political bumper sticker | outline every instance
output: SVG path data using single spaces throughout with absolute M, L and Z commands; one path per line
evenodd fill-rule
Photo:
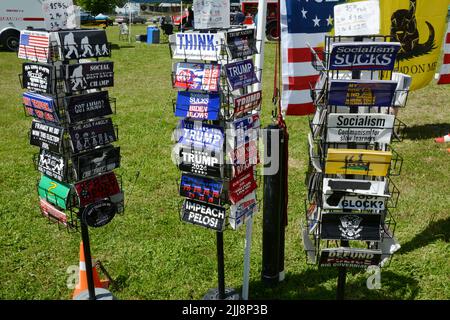
M 55 92 L 55 67 L 52 65 L 41 64 L 35 63 L 23 63 L 22 74 L 22 87 L 36 92 L 47 93 L 51 94 Z
M 113 142 L 117 140 L 115 130 L 111 118 L 101 119 L 92 121 L 69 127 L 69 132 L 71 139 L 72 150 L 76 153 L 93 149 L 98 146 L 106 145 Z
M 232 59 L 241 58 L 253 55 L 257 53 L 255 34 L 255 28 L 251 28 L 247 29 L 240 30 L 227 32 L 226 36 L 227 44 L 227 48 Z
M 84 58 L 105 57 L 110 56 L 110 49 L 108 46 L 106 34 L 105 30 L 99 29 L 80 29 L 76 30 L 58 31 L 58 37 L 60 53 L 61 60 L 79 59 Z
M 366 268 L 372 265 L 379 265 L 381 258 L 381 250 L 373 250 L 339 247 L 341 248 L 328 248 L 321 250 L 320 256 L 319 265 L 323 267 L 341 267 L 362 268 Z
M 108 91 L 101 91 L 97 92 L 72 96 L 66 97 L 65 102 L 68 116 L 71 123 L 77 122 L 99 117 L 107 116 L 112 114 L 111 106 L 109 100 Z
M 115 195 L 120 194 L 120 189 L 115 173 L 111 172 L 106 174 L 89 179 L 75 184 L 75 189 L 77 194 L 79 198 L 79 203 L 80 207 L 84 207 L 88 205 L 96 202 L 103 199 L 108 198 Z
M 174 86 L 178 88 L 183 88 L 193 90 L 201 90 L 211 92 L 218 92 L 219 89 L 221 66 L 218 64 L 190 63 L 188 62 L 178 62 L 175 66 L 175 79 Z
M 235 120 L 231 125 L 231 129 L 229 133 L 229 138 L 228 140 L 231 144 L 233 148 L 237 148 L 245 144 L 258 139 L 258 130 L 260 127 L 260 118 L 258 114 L 254 114 Z
M 55 153 L 60 153 L 62 148 L 63 142 L 63 136 L 64 128 L 48 123 L 44 123 L 37 120 L 33 120 L 31 129 L 30 134 L 30 144 Z
M 68 173 L 68 165 L 63 156 L 53 153 L 42 148 L 39 155 L 38 164 L 38 171 L 50 177 L 60 181 L 65 181 L 68 177 L 67 171 Z
M 182 220 L 186 222 L 204 227 L 210 229 L 221 231 L 224 229 L 225 223 L 225 218 L 226 210 L 222 207 L 204 203 L 194 200 L 189 199 L 185 199 L 183 204 L 182 211 Z
M 350 240 L 373 241 L 380 241 L 381 235 L 381 214 L 364 214 L 342 213 L 323 213 L 321 220 L 321 230 L 320 234 L 322 240 Z
M 392 106 L 396 88 L 398 83 L 394 81 L 385 80 L 381 81 L 375 80 L 331 80 L 328 98 L 328 105 L 351 106 Z
M 234 98 L 234 117 L 237 118 L 248 112 L 258 109 L 261 107 L 262 97 L 262 93 L 261 91 L 257 91 L 252 93 L 251 93 L 241 96 L 237 98 Z
M 256 182 L 254 176 L 253 168 L 249 168 L 249 169 L 245 171 L 239 175 L 233 178 L 230 182 L 229 194 L 229 198 L 232 204 L 236 204 L 252 192 L 257 188 Z
M 179 150 L 178 166 L 181 171 L 183 171 L 204 176 L 218 177 L 222 177 L 223 154 L 221 151 L 205 151 L 192 148 L 181 147 Z
M 173 58 L 176 59 L 204 60 L 211 61 L 216 61 L 220 59 L 221 53 L 221 47 L 224 42 L 224 37 L 223 33 L 198 33 L 194 32 L 192 33 L 178 33 L 170 36 L 169 40 L 172 46 Z
M 255 214 L 258 210 L 256 199 L 256 195 L 255 191 L 245 197 L 237 203 L 230 206 L 230 213 L 229 220 L 231 228 L 235 230 L 241 226 L 251 217 Z
M 30 92 L 25 92 L 27 93 L 23 93 L 23 103 L 26 109 L 28 115 L 32 116 L 35 118 L 50 122 L 58 123 L 59 119 L 55 104 L 53 98 Z
M 180 123 L 176 138 L 177 142 L 185 146 L 194 146 L 194 148 L 201 150 L 220 150 L 223 148 L 224 136 L 224 131 L 222 127 L 214 125 L 207 124 L 200 121 L 182 120 L 181 119 Z
M 349 142 L 360 143 L 390 143 L 394 126 L 395 116 L 393 115 L 379 114 L 373 114 L 369 113 L 365 114 L 334 114 L 328 114 L 327 138 L 327 142 L 336 143 L 345 143 Z
M 395 64 L 396 58 L 401 46 L 400 43 L 394 42 L 373 42 L 367 43 L 363 42 L 349 43 L 340 42 L 342 43 L 333 43 L 332 45 L 329 62 L 329 70 L 349 70 L 353 69 L 368 70 L 393 70 Z
M 67 209 L 73 205 L 70 197 L 71 195 L 71 186 L 67 184 L 57 181 L 49 177 L 42 175 L 39 183 L 38 190 L 39 197 L 63 209 Z
M 213 204 L 220 205 L 220 199 L 222 191 L 223 185 L 223 181 L 217 181 L 212 179 L 185 174 L 183 174 L 181 178 L 180 189 L 180 195 L 184 197 L 196 200 Z
M 240 89 L 252 84 L 259 82 L 256 75 L 252 58 L 247 60 L 239 61 L 225 65 L 224 69 L 225 67 L 228 82 L 231 88 L 231 90 L 235 90 Z
M 36 62 L 46 63 L 49 61 L 50 57 L 49 43 L 50 35 L 48 32 L 37 31 L 31 30 L 21 30 L 20 35 L 18 58 L 25 59 Z
M 332 194 L 338 191 L 342 191 L 344 192 L 363 195 L 384 196 L 389 196 L 387 188 L 387 183 L 385 180 L 381 181 L 364 180 L 350 179 L 345 179 L 323 178 L 323 190 L 324 194 Z
M 180 117 L 184 117 L 201 120 L 218 120 L 219 116 L 220 106 L 220 94 L 208 94 L 180 91 L 178 93 L 176 105 L 175 116 Z
M 354 174 L 374 176 L 386 176 L 389 170 L 392 157 L 392 152 L 388 151 L 378 151 L 359 149 L 337 149 L 329 148 L 328 150 L 325 168 L 325 174 Z
M 42 214 L 43 215 L 48 218 L 52 220 L 60 223 L 67 226 L 67 215 L 62 211 L 58 209 L 44 199 L 40 198 L 39 203 L 40 201 L 40 210 Z
M 90 204 L 84 208 L 81 217 L 85 224 L 91 227 L 101 227 L 109 223 L 114 217 L 117 212 L 117 207 L 114 203 L 109 200 L 100 200 L 100 201 Z
M 116 169 L 116 168 L 120 167 L 120 147 L 116 148 L 112 146 L 109 146 L 104 148 L 98 149 L 76 156 L 72 157 L 73 166 L 75 170 L 77 180 L 81 180 Z
M 233 177 L 241 174 L 245 171 L 251 168 L 259 163 L 257 144 L 257 141 L 251 141 L 246 144 L 241 146 L 236 149 L 232 150 L 229 154 L 229 158 L 230 158 L 233 164 Z
M 323 194 L 323 209 L 342 209 L 365 210 L 385 210 L 386 206 L 387 197 L 376 196 L 366 195 L 355 195 L 340 191 L 336 191 L 330 194 Z
M 103 61 L 101 62 L 94 62 L 66 65 L 65 75 L 66 79 L 66 90 L 69 92 L 106 87 L 114 86 L 114 68 L 113 62 L 107 61 Z

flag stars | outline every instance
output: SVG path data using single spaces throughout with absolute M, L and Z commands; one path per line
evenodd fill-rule
M 303 18 L 305 18 L 306 20 L 307 16 L 306 15 L 308 11 L 306 11 L 303 7 L 301 11 Z
M 312 19 L 312 20 L 314 23 L 314 27 L 318 26 L 317 27 L 321 26 L 319 24 L 319 23 L 321 19 L 318 18 L 316 14 L 315 19 Z
M 333 25 L 333 20 L 334 20 L 331 16 L 330 14 L 326 20 L 327 22 L 327 26 Z

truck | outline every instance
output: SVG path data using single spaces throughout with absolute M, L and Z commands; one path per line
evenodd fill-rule
M 21 30 L 29 28 L 45 28 L 44 17 L 42 7 L 42 2 L 39 0 L 0 0 L 0 43 L 8 50 L 17 51 L 19 46 L 20 32 Z
M 271 41 L 278 40 L 279 36 L 278 25 L 279 21 L 278 20 L 278 0 L 267 0 L 267 7 L 266 30 L 266 35 L 267 39 Z M 240 0 L 241 11 L 245 14 L 246 18 L 244 24 L 249 24 L 253 23 L 253 18 L 256 13 L 258 9 L 258 5 L 259 1 L 257 0 Z

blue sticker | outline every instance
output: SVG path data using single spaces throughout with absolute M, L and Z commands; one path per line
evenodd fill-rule
M 53 98 L 30 92 L 25 92 L 27 93 L 23 93 L 23 103 L 29 115 L 35 118 L 51 122 L 58 123 L 59 121 L 58 115 L 56 111 L 55 104 Z
M 198 149 L 215 150 L 221 150 L 223 147 L 224 135 L 224 131 L 222 127 L 214 125 L 207 124 L 200 121 L 180 120 L 179 133 L 177 137 L 177 142 L 183 145 L 192 146 Z
M 220 197 L 222 192 L 223 182 L 203 177 L 200 177 L 191 175 L 183 174 L 181 178 L 180 191 L 180 195 L 188 198 L 205 202 L 220 205 Z
M 329 70 L 351 70 L 355 69 L 360 70 L 393 70 L 397 54 L 400 48 L 400 43 L 393 43 L 374 42 L 370 43 L 337 43 L 332 45 L 332 49 L 330 55 Z
M 350 106 L 392 106 L 395 91 L 398 83 L 394 81 L 347 80 L 331 80 L 328 102 L 329 105 Z
M 207 94 L 182 91 L 178 92 L 176 105 L 175 116 L 180 117 L 185 117 L 194 119 L 205 120 L 218 120 L 219 116 L 220 104 L 220 94 Z
M 259 82 L 256 76 L 254 65 L 252 59 L 248 59 L 246 60 L 240 61 L 232 63 L 225 65 L 225 69 L 227 74 L 227 78 L 230 86 L 232 90 L 236 90 L 258 82 Z

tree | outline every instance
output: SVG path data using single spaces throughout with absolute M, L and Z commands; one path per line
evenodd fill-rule
M 96 15 L 100 13 L 111 13 L 115 7 L 116 6 L 123 7 L 123 5 L 128 1 L 124 0 L 74 0 L 74 3 L 80 6 L 87 11 L 89 11 L 94 15 Z

